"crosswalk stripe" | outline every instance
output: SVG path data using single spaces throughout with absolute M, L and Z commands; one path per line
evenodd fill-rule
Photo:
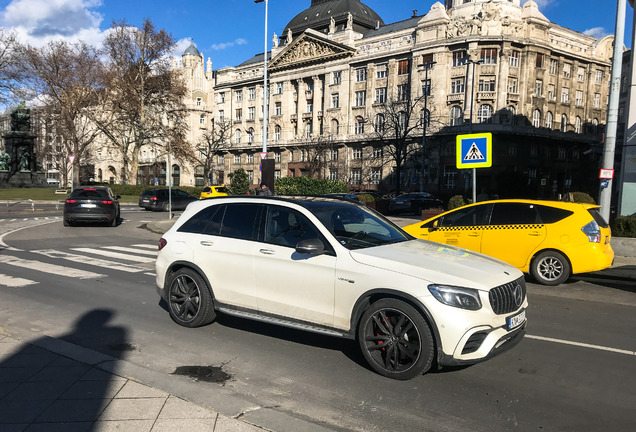
M 152 245 L 150 244 L 135 244 L 130 246 L 134 247 L 148 249 L 152 249 L 156 251 L 158 247 L 157 244 Z
M 96 258 L 54 250 L 50 249 L 44 250 L 36 250 L 31 252 L 46 256 L 50 258 L 57 258 L 79 263 L 101 267 L 116 270 L 132 273 L 136 272 L 140 272 L 146 269 L 131 266 L 127 264 Z
M 142 250 L 119 246 L 107 246 L 103 248 L 105 249 L 124 252 L 129 252 L 135 254 L 139 254 L 152 255 L 156 256 L 158 253 L 158 251 Z
M 0 273 L 0 286 L 3 286 L 15 288 L 22 287 L 30 285 L 37 284 L 38 282 L 26 279 L 11 276 Z
M 71 248 L 71 250 L 86 253 L 99 255 L 107 257 L 114 258 L 136 262 L 141 263 L 147 263 L 155 261 L 155 258 L 148 257 L 144 257 L 136 256 L 128 254 L 115 252 L 101 249 L 89 248 Z
M 40 272 L 58 275 L 67 277 L 83 279 L 89 279 L 105 277 L 105 275 L 81 270 L 68 267 L 60 266 L 39 261 L 30 260 L 4 255 L 0 255 L 0 263 L 6 264 L 14 266 L 36 270 Z

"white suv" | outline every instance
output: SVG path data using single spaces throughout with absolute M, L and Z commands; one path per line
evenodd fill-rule
M 432 365 L 443 366 L 477 363 L 519 343 L 525 333 L 527 300 L 523 274 L 517 269 L 500 261 L 466 250 L 413 238 L 379 214 L 351 201 L 320 197 L 229 197 L 193 202 L 160 241 L 156 269 L 156 282 L 159 294 L 168 304 L 171 318 L 180 325 L 193 328 L 211 323 L 218 312 L 335 336 L 356 339 L 371 368 L 380 374 L 394 379 L 410 379 L 429 370 Z

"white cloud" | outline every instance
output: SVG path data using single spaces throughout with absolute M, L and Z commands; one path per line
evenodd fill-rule
M 222 50 L 238 45 L 245 45 L 249 42 L 242 38 L 238 38 L 231 42 L 220 43 L 216 44 L 212 44 L 211 49 L 216 51 L 221 50 Z
M 591 36 L 598 38 L 602 38 L 608 35 L 607 31 L 602 27 L 595 27 L 590 29 L 586 29 L 583 33 L 583 34 Z
M 12 0 L 0 14 L 0 25 L 5 28 L 13 29 L 18 35 L 21 41 L 38 46 L 43 45 L 53 40 L 65 40 L 71 42 L 75 42 L 79 40 L 95 45 L 102 45 L 103 35 L 99 27 L 103 17 L 93 9 L 102 5 L 102 0 Z

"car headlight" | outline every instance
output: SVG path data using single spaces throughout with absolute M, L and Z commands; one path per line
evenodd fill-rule
M 478 310 L 482 307 L 478 291 L 474 289 L 453 286 L 441 285 L 429 285 L 428 288 L 435 298 L 442 303 L 451 306 L 469 310 Z

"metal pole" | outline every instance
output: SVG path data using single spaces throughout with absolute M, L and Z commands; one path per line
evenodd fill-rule
M 268 112 L 268 72 L 267 67 L 268 61 L 267 57 L 268 47 L 268 0 L 254 0 L 255 3 L 265 2 L 265 16 L 264 39 L 264 75 L 263 86 L 264 90 L 263 97 L 263 141 L 262 152 L 267 153 L 267 134 Z
M 424 188 L 425 155 L 426 136 L 427 130 L 427 124 L 429 120 L 427 109 L 427 99 L 430 88 L 428 85 L 428 70 L 437 62 L 428 62 L 421 65 L 425 68 L 424 95 L 424 104 L 423 127 L 422 145 L 421 152 L 421 160 L 420 183 L 420 193 L 422 193 Z
M 170 147 L 168 147 L 168 154 L 167 179 L 168 183 L 169 195 L 169 219 L 172 219 L 172 202 L 171 198 L 172 196 L 171 192 L 172 186 L 171 162 L 171 156 Z
M 476 62 L 469 60 L 472 64 L 471 90 L 470 99 L 470 116 L 469 129 L 469 133 L 472 133 L 473 125 L 473 114 L 474 92 L 474 86 L 475 64 Z M 476 170 L 474 167 L 472 170 L 473 179 L 472 192 L 472 202 L 476 204 L 476 183 L 477 179 L 476 174 Z
M 616 28 L 615 32 L 614 49 L 612 65 L 612 73 L 608 107 L 607 130 L 603 155 L 603 159 L 601 168 L 614 169 L 616 135 L 618 122 L 618 114 L 620 91 L 624 37 L 625 18 L 626 8 L 626 0 L 617 0 Z M 613 180 L 609 180 L 608 188 L 601 188 L 600 193 L 601 215 L 609 222 Z

